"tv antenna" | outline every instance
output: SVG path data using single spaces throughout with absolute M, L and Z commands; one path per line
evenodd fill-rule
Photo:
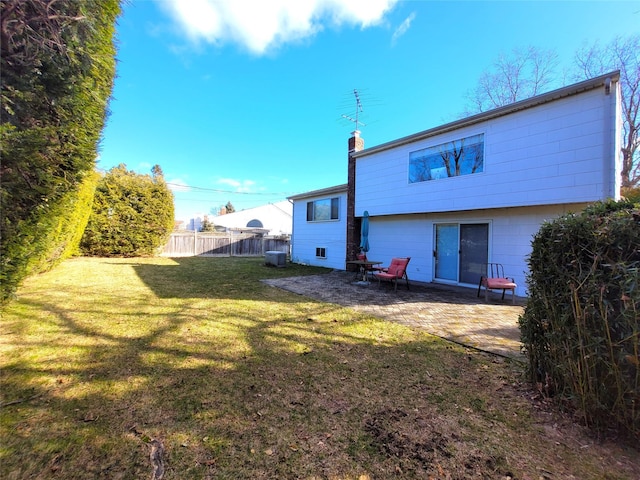
M 355 130 L 359 132 L 359 125 L 365 126 L 367 125 L 359 120 L 359 113 L 364 111 L 363 109 L 358 92 L 355 88 L 353 92 L 356 100 L 356 106 L 355 119 L 349 116 L 343 114 L 342 117 L 354 123 L 355 123 Z

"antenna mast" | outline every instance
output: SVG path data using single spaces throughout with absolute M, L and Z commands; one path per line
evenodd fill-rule
M 355 119 L 343 114 L 342 117 L 350 121 L 355 123 L 355 131 L 359 133 L 359 125 L 366 126 L 365 123 L 359 121 L 359 113 L 363 111 L 363 109 L 358 92 L 355 88 L 353 92 L 356 100 L 356 106 Z

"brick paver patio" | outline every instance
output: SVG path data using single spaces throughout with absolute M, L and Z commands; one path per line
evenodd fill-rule
M 356 282 L 354 272 L 333 271 L 327 274 L 264 280 L 267 284 L 312 298 L 348 307 L 382 318 L 410 326 L 423 328 L 430 333 L 451 341 L 492 353 L 522 361 L 526 359 L 520 351 L 520 334 L 517 323 L 519 315 L 523 312 L 524 299 L 516 298 L 516 305 L 512 305 L 509 292 L 502 301 L 500 292 L 490 292 L 489 303 L 485 302 L 483 292 L 478 299 L 476 289 L 454 287 L 410 281 L 410 290 L 400 283 L 396 294 L 389 283 L 380 284 L 375 280 L 366 285 Z

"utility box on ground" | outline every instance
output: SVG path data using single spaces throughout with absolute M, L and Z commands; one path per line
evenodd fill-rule
M 267 251 L 265 254 L 265 264 L 278 267 L 286 267 L 286 253 L 277 251 Z

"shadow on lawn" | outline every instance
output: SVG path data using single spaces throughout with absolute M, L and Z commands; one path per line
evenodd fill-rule
M 511 385 L 510 363 L 387 323 L 332 303 L 318 303 L 274 289 L 256 280 L 259 263 L 240 264 L 233 282 L 216 281 L 232 263 L 186 259 L 168 267 L 132 262 L 134 270 L 158 298 L 141 288 L 130 297 L 122 290 L 109 301 L 95 301 L 109 294 L 95 286 L 88 289 L 63 276 L 57 291 L 24 294 L 3 322 L 3 340 L 13 355 L 3 360 L 2 422 L 3 444 L 0 478 L 149 478 L 150 438 L 160 440 L 166 448 L 167 478 L 428 478 L 494 478 L 535 476 L 555 458 L 582 456 L 573 467 L 578 478 L 589 478 L 578 470 L 591 461 L 614 466 L 619 457 L 605 460 L 567 441 L 545 436 L 538 428 L 532 428 L 531 406 Z M 266 269 L 271 276 L 292 274 L 293 269 Z
M 289 263 L 286 268 L 277 268 L 265 265 L 263 258 L 249 257 L 183 257 L 171 259 L 175 264 L 165 265 L 142 263 L 131 263 L 140 279 L 161 298 L 190 298 L 194 297 L 248 299 L 259 293 L 261 282 L 295 293 L 325 301 L 339 303 L 346 306 L 363 304 L 382 305 L 397 303 L 421 303 L 425 301 L 455 305 L 484 305 L 511 308 L 511 299 L 501 300 L 499 295 L 492 292 L 488 303 L 476 294 L 478 289 L 441 284 L 410 281 L 409 290 L 401 281 L 396 292 L 389 282 L 378 283 L 375 279 L 365 286 L 354 283 L 356 273 Z M 525 298 L 517 298 L 517 306 L 523 306 Z
M 498 294 L 491 295 L 489 302 L 485 302 L 484 295 L 479 298 L 475 289 L 412 281 L 409 289 L 400 284 L 396 292 L 390 284 L 373 281 L 364 286 L 355 281 L 354 273 L 290 264 L 282 269 L 265 266 L 263 260 L 258 258 L 194 258 L 173 259 L 173 265 L 151 265 L 144 263 L 134 265 L 137 275 L 161 298 L 205 298 L 276 301 L 284 303 L 295 303 L 305 298 L 344 306 L 395 322 L 418 327 L 440 337 L 519 360 L 525 360 L 520 351 L 520 333 L 516 322 L 523 309 L 521 305 L 512 305 L 510 299 L 503 302 Z M 294 293 L 304 297 L 289 295 L 282 291 Z M 266 284 L 277 288 L 265 288 Z
M 325 274 L 331 271 L 325 268 L 300 265 L 288 263 L 286 268 L 277 268 L 265 265 L 263 258 L 249 257 L 183 257 L 171 259 L 172 265 L 163 265 L 144 263 L 132 263 L 138 277 L 160 298 L 204 298 L 253 299 L 261 294 L 263 287 L 259 280 L 273 278 L 280 278 L 293 276 Z
M 338 306 L 318 305 L 300 315 L 294 310 L 275 320 L 261 319 L 252 312 L 237 311 L 233 317 L 217 318 L 187 307 L 160 318 L 150 314 L 143 329 L 137 324 L 147 311 L 141 303 L 139 314 L 118 320 L 118 314 L 80 302 L 72 305 L 23 299 L 21 303 L 33 311 L 44 312 L 40 325 L 48 334 L 30 337 L 26 326 L 10 339 L 16 348 L 48 352 L 7 363 L 3 371 L 4 398 L 25 401 L 3 406 L 3 424 L 13 432 L 3 447 L 8 454 L 0 467 L 3 478 L 146 478 L 149 473 L 149 439 L 159 439 L 167 449 L 169 478 L 206 478 L 207 474 L 224 478 L 271 478 L 355 476 L 387 471 L 397 476 L 398 460 L 408 472 L 436 473 L 434 464 L 465 469 L 449 462 L 457 440 L 446 424 L 436 425 L 431 417 L 414 413 L 427 408 L 430 400 L 441 403 L 444 393 L 429 393 L 427 385 L 443 374 L 449 384 L 467 388 L 451 355 L 452 347 L 430 338 L 397 343 L 393 336 L 400 333 L 399 327 L 389 332 L 353 313 L 345 319 Z M 431 429 L 420 434 L 410 426 L 412 417 L 417 422 L 430 422 Z M 108 317 L 126 324 L 116 332 L 100 321 Z M 188 331 L 206 323 L 209 334 Z M 94 324 L 76 318 L 96 317 Z M 438 449 L 431 448 L 432 439 L 437 439 Z M 33 321 L 26 316 L 15 323 Z M 363 331 L 359 323 L 364 321 L 369 326 Z M 502 475 L 509 472 L 491 469 Z

